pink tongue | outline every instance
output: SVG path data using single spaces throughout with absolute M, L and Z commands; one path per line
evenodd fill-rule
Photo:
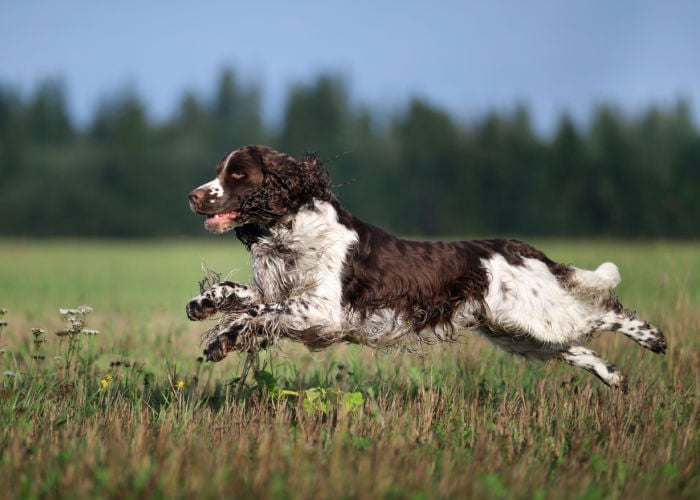
M 216 214 L 211 217 L 214 219 L 220 220 L 223 219 L 231 219 L 235 218 L 238 214 L 238 212 L 233 212 L 218 214 Z

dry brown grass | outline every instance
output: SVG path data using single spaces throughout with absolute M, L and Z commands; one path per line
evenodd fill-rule
M 663 291 L 649 287 L 640 302 L 669 335 L 669 352 L 664 358 L 651 354 L 618 335 L 606 334 L 594 340 L 593 346 L 630 376 L 630 394 L 609 390 L 590 375 L 561 364 L 529 365 L 493 349 L 478 337 L 436 349 L 424 356 L 383 353 L 342 345 L 315 355 L 289 343 L 264 361 L 263 371 L 278 388 L 299 392 L 315 387 L 362 393 L 364 401 L 358 411 L 348 411 L 341 405 L 332 405 L 327 413 L 306 410 L 300 396 L 272 394 L 262 380 L 250 377 L 244 386 L 232 379 L 242 368 L 242 360 L 234 357 L 216 365 L 198 363 L 194 340 L 201 327 L 185 323 L 179 316 L 154 308 L 126 314 L 97 309 L 90 323 L 104 333 L 95 339 L 82 339 L 76 362 L 66 368 L 63 361 L 67 346 L 51 334 L 62 322 L 46 305 L 36 313 L 7 314 L 8 325 L 0 340 L 7 352 L 0 359 L 0 367 L 17 373 L 0 379 L 0 486 L 4 497 L 139 497 L 372 498 L 565 498 L 697 498 L 700 494 L 700 448 L 698 420 L 700 379 L 700 311 L 694 300 L 698 292 L 697 269 L 671 269 L 669 281 L 686 280 L 690 287 Z M 46 326 L 48 342 L 40 347 L 46 359 L 34 361 L 28 331 L 34 326 Z

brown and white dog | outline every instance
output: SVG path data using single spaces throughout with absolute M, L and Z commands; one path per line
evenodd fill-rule
M 456 242 L 423 242 L 400 239 L 361 221 L 340 205 L 331 190 L 329 175 L 316 155 L 306 155 L 300 161 L 265 146 L 249 145 L 226 154 L 217 166 L 216 178 L 189 193 L 191 210 L 206 216 L 205 227 L 217 235 L 233 229 L 252 255 L 254 280 L 248 285 L 225 281 L 205 290 L 186 305 L 190 320 L 202 320 L 222 311 L 204 354 L 208 360 L 218 361 L 234 350 L 246 351 L 287 337 L 316 350 L 341 341 L 377 347 L 391 346 L 404 341 L 433 342 L 453 339 L 460 330 L 475 330 L 506 351 L 537 360 L 558 359 L 591 372 L 609 386 L 626 388 L 626 380 L 621 371 L 581 344 L 597 331 L 617 331 L 656 353 L 665 353 L 666 341 L 661 331 L 625 309 L 611 291 L 621 280 L 616 265 L 605 262 L 593 272 L 554 262 L 540 251 L 520 241 L 499 239 Z

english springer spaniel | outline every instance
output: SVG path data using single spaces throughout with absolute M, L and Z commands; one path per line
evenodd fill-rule
M 617 267 L 607 261 L 592 272 L 552 261 L 542 252 L 520 241 L 495 239 L 457 242 L 425 242 L 400 239 L 355 217 L 342 206 L 331 191 L 330 177 L 316 154 L 305 155 L 300 161 L 265 146 L 249 145 L 226 154 L 217 165 L 216 178 L 192 191 L 188 197 L 192 211 L 206 216 L 205 229 L 218 234 L 233 229 L 252 255 L 254 280 L 249 285 L 225 281 L 210 287 L 187 303 L 186 312 L 190 320 L 204 320 L 218 312 L 223 313 L 216 326 L 209 331 L 206 360 L 219 361 L 232 351 L 250 351 L 288 337 L 316 350 L 341 341 L 385 348 L 409 340 L 428 343 L 455 339 L 458 331 L 475 330 L 503 350 L 537 360 L 557 359 L 589 371 L 609 386 L 626 389 L 626 376 L 582 343 L 597 331 L 618 331 L 654 353 L 665 353 L 667 343 L 661 331 L 625 309 L 611 291 L 621 281 Z

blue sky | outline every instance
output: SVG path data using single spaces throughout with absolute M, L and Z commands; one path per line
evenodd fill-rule
M 0 82 L 28 95 L 44 77 L 59 77 L 67 88 L 71 110 L 79 122 L 87 120 L 102 99 L 126 88 L 134 89 L 145 102 L 151 116 L 159 120 L 173 113 L 185 89 L 210 96 L 222 67 L 233 67 L 244 81 L 257 83 L 263 91 L 265 115 L 272 120 L 279 115 L 289 84 L 310 81 L 321 72 L 338 73 L 347 77 L 354 102 L 366 103 L 391 115 L 413 96 L 424 97 L 461 119 L 469 120 L 492 108 L 511 109 L 518 103 L 528 104 L 539 127 L 547 130 L 565 109 L 584 121 L 595 103 L 611 102 L 632 113 L 651 103 L 670 104 L 682 96 L 690 101 L 697 121 L 700 102 L 700 1 L 603 0 L 569 1 L 367 1 L 205 1 L 3 0 L 0 4 Z

